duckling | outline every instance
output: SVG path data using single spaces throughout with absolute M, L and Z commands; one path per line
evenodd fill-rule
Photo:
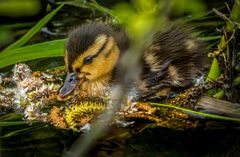
M 66 45 L 64 59 L 68 72 L 63 86 L 59 91 L 59 95 L 61 98 L 65 97 L 71 93 L 77 88 L 84 92 L 89 96 L 102 96 L 111 85 L 118 80 L 117 75 L 117 70 L 119 66 L 119 61 L 122 54 L 128 49 L 130 42 L 126 32 L 120 28 L 100 23 L 92 23 L 84 24 L 70 32 Z M 203 71 L 206 59 L 204 54 L 205 50 L 204 44 L 191 36 L 191 32 L 181 27 L 176 26 L 172 26 L 154 34 L 151 42 L 144 52 L 144 54 L 141 59 L 142 68 L 141 69 L 141 73 L 138 79 L 136 79 L 135 84 L 138 99 L 142 100 L 154 96 L 168 95 L 173 89 L 184 88 L 191 85 L 196 78 L 203 73 Z

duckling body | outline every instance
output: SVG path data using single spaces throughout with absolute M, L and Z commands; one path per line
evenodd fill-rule
M 171 89 L 175 89 L 184 88 L 189 86 L 193 84 L 193 82 L 198 76 L 202 75 L 206 64 L 205 47 L 203 43 L 192 37 L 190 32 L 186 29 L 180 27 L 172 26 L 162 32 L 158 32 L 154 35 L 153 40 L 145 52 L 143 58 L 143 68 L 140 80 L 139 79 L 137 87 L 140 92 L 141 97 L 145 97 L 150 96 L 155 94 L 162 95 L 168 95 Z
M 63 86 L 59 92 L 60 97 L 65 97 L 77 88 L 84 92 L 89 96 L 102 96 L 113 83 L 119 79 L 116 76 L 119 65 L 119 60 L 121 56 L 127 49 L 129 44 L 129 40 L 125 32 L 121 29 L 107 25 L 98 23 L 88 23 L 90 24 L 85 24 L 70 32 L 65 51 L 65 62 L 68 70 L 68 74 Z M 141 59 L 142 68 L 140 76 L 135 82 L 137 92 L 140 99 L 144 99 L 159 94 L 164 93 L 164 91 L 174 88 L 183 88 L 191 85 L 196 77 L 203 72 L 204 65 L 206 60 L 204 56 L 205 49 L 203 44 L 196 39 L 187 31 L 179 27 L 171 27 L 161 32 L 157 32 L 153 37 L 152 41 L 149 45 Z

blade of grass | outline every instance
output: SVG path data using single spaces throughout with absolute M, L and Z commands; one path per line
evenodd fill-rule
M 0 127 L 7 126 L 11 126 L 20 125 L 29 124 L 25 121 L 12 121 L 8 122 L 0 122 Z
M 217 99 L 222 99 L 223 98 L 225 94 L 224 90 L 221 90 L 219 91 L 212 96 Z
M 215 35 L 217 36 L 210 36 L 202 37 L 198 37 L 199 40 L 206 41 L 216 40 L 221 38 L 221 36 L 219 35 Z
M 179 107 L 169 104 L 163 104 L 150 102 L 150 104 L 161 107 L 165 107 L 177 109 L 182 111 L 198 115 L 209 118 L 217 119 L 222 120 L 235 121 L 240 122 L 240 119 L 238 118 L 229 117 L 217 115 L 208 113 L 205 113 L 201 112 L 188 109 Z
M 32 22 L 27 22 L 29 23 L 22 23 L 10 24 L 2 25 L 1 24 L 0 29 L 15 29 L 20 28 L 31 27 L 36 23 Z
M 16 120 L 14 121 L 19 120 L 20 120 L 24 117 L 20 114 L 14 113 L 9 113 L 0 117 L 0 121 L 11 121 Z
M 1 138 L 5 138 L 14 136 L 22 133 L 23 132 L 28 131 L 33 129 L 33 127 L 29 127 L 22 129 L 10 132 L 8 132 L 8 133 L 3 135 L 2 137 L 1 135 Z
M 31 132 L 33 134 L 39 132 L 37 131 L 41 131 L 48 127 L 47 125 L 42 126 L 41 124 L 36 126 L 31 126 L 21 129 L 13 131 L 7 133 L 2 136 L 1 137 L 1 138 L 5 138 L 20 135 L 18 134 L 26 133 L 24 134 L 29 133 Z M 45 137 L 48 138 L 48 137 L 51 138 L 52 136 L 52 132 L 49 132 L 45 134 L 50 134 L 50 136 Z M 38 136 L 36 139 L 37 139 L 40 137 Z
M 27 61 L 40 58 L 53 57 L 63 56 L 64 49 L 64 45 L 65 39 L 60 39 L 62 40 L 57 40 L 46 42 L 36 44 L 23 47 L 7 51 L 0 53 L 0 68 L 6 67 L 6 66 L 21 62 Z
M 228 21 L 226 26 L 226 30 L 230 32 L 231 32 L 235 31 L 233 30 L 236 29 L 236 26 L 240 27 L 240 23 L 239 25 L 240 19 L 240 1 L 238 0 L 236 0 L 232 9 L 232 11 L 230 15 L 230 20 L 231 20 L 233 21 Z
M 98 4 L 96 0 L 91 0 L 91 2 L 87 4 L 90 6 L 100 11 L 101 12 L 109 14 L 111 16 L 116 18 L 116 13 L 112 10 L 106 7 L 104 7 Z
M 62 8 L 64 4 L 62 4 L 50 13 L 48 14 L 42 19 L 33 27 L 22 37 L 18 40 L 3 50 L 4 53 L 5 51 L 15 49 L 20 47 L 27 43 L 29 40 L 30 39 L 45 25 L 49 22 L 56 13 Z
M 116 18 L 116 13 L 112 10 L 103 6 L 99 5 L 95 0 L 92 0 L 89 2 L 80 1 L 76 0 L 78 1 L 75 1 L 59 2 L 62 3 L 66 5 L 70 5 L 83 8 L 94 9 L 99 11 L 103 13 L 105 13 L 115 18 Z

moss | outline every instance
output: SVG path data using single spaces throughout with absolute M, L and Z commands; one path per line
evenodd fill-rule
M 67 125 L 65 121 L 64 112 L 64 108 L 62 107 L 59 108 L 55 106 L 54 105 L 50 112 L 50 116 L 49 114 L 51 122 L 58 128 L 65 129 L 67 129 Z
M 68 126 L 70 128 L 74 130 L 76 130 L 80 129 L 80 127 L 89 122 L 98 114 L 106 110 L 107 108 L 106 104 L 98 102 L 86 101 L 81 101 L 83 102 L 78 102 L 78 103 L 73 105 L 70 107 L 65 109 L 65 119 Z

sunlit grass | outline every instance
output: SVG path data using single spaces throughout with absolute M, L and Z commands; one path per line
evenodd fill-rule
M 58 39 L 60 40 L 56 40 L 45 42 L 35 44 L 26 46 L 5 51 L 0 53 L 0 68 L 6 67 L 6 66 L 14 64 L 21 62 L 27 61 L 35 59 L 44 58 L 56 57 L 63 56 L 64 52 L 64 47 L 65 39 Z
M 150 102 L 150 104 L 160 107 L 164 107 L 177 109 L 188 113 L 193 115 L 194 116 L 199 116 L 203 118 L 210 118 L 218 120 L 222 120 L 235 121 L 240 122 L 240 118 L 235 118 L 226 116 L 222 116 L 214 114 L 207 113 L 196 111 L 189 109 L 176 106 L 170 104 L 166 104 L 156 103 Z

